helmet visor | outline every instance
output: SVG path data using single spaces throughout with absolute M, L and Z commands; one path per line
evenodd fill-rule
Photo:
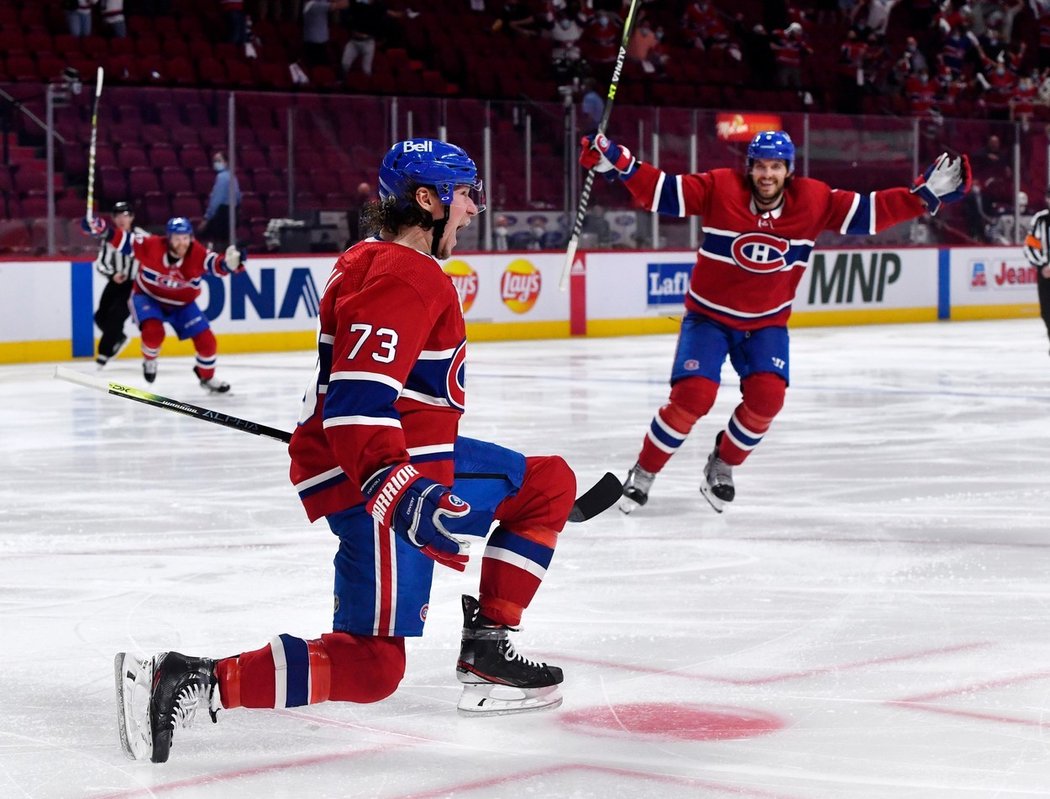
M 478 177 L 473 184 L 460 184 L 468 189 L 468 197 L 475 205 L 477 209 L 477 213 L 481 213 L 486 210 L 487 205 L 485 192 L 482 179 Z

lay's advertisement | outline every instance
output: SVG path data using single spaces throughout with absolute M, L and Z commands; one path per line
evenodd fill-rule
M 558 289 L 564 256 L 552 253 L 508 253 L 504 255 L 484 255 L 456 257 L 442 263 L 442 269 L 449 275 L 459 294 L 468 328 L 468 336 L 473 339 L 554 337 L 568 334 L 569 294 Z

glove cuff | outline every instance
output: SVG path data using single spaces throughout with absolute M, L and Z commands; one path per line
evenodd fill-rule
M 917 194 L 926 206 L 928 213 L 935 216 L 939 209 L 942 201 L 924 182 L 911 189 L 911 193 Z

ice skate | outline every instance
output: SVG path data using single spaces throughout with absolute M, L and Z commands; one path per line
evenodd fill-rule
M 201 387 L 212 393 L 227 393 L 230 389 L 230 384 L 223 381 L 218 380 L 214 377 L 206 379 L 201 377 L 201 371 L 198 366 L 194 366 L 193 370 L 200 383 Z
M 105 354 L 100 351 L 95 360 L 101 370 L 110 360 L 114 359 L 124 350 L 128 343 L 129 339 L 127 335 L 121 335 L 110 354 Z
M 143 361 L 143 374 L 146 382 L 151 383 L 155 381 L 157 373 L 157 368 L 158 368 L 156 359 L 147 359 Z
M 618 506 L 622 513 L 629 514 L 639 507 L 645 505 L 648 499 L 648 494 L 656 475 L 643 469 L 636 463 L 629 471 L 623 486 L 623 496 Z
M 474 597 L 464 594 L 462 601 L 464 616 L 463 636 L 460 655 L 457 665 L 457 678 L 465 685 L 457 707 L 460 713 L 467 716 L 500 715 L 559 707 L 563 699 L 558 686 L 563 680 L 562 670 L 558 667 L 532 661 L 518 654 L 509 639 L 510 628 L 492 623 L 480 614 L 480 605 Z
M 209 659 L 188 657 L 176 652 L 164 652 L 143 660 L 138 660 L 126 653 L 117 653 L 114 662 L 117 698 L 118 730 L 123 751 L 131 759 L 163 763 L 168 759 L 175 727 L 190 727 L 199 708 L 207 709 L 214 723 L 217 719 L 217 712 L 221 707 L 217 679 L 214 672 L 215 661 Z
M 735 496 L 735 490 L 732 474 L 732 466 L 728 464 L 718 456 L 719 446 L 723 433 L 720 432 L 716 438 L 715 447 L 708 457 L 704 470 L 704 479 L 699 486 L 701 492 L 717 513 L 723 513 L 725 503 L 732 502 Z

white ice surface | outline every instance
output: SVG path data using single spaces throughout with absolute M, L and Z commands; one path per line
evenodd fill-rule
M 0 796 L 6 799 L 288 797 L 728 797 L 948 799 L 1050 796 L 1050 357 L 1039 320 L 793 330 L 792 384 L 785 408 L 761 447 L 736 473 L 737 501 L 718 517 L 696 492 L 702 462 L 737 400 L 737 379 L 729 369 L 716 407 L 656 481 L 649 505 L 627 518 L 615 510 L 586 524 L 569 526 L 517 642 L 522 652 L 565 667 L 565 706 L 553 712 L 482 720 L 457 717 L 458 594 L 476 590 L 478 563 L 462 575 L 439 569 L 425 637 L 410 641 L 407 676 L 396 695 L 376 705 L 325 704 L 288 711 L 234 710 L 176 733 L 170 762 L 162 766 L 124 760 L 115 733 L 111 657 L 119 650 L 223 656 L 260 647 L 280 631 L 313 638 L 330 629 L 331 562 L 336 542 L 323 524 L 309 526 L 287 479 L 283 445 L 52 379 L 54 364 L 0 367 Z M 461 431 L 528 451 L 562 453 L 587 485 L 610 469 L 622 478 L 665 394 L 674 336 L 471 345 L 468 363 L 468 411 Z M 154 391 L 288 430 L 313 366 L 312 354 L 220 355 L 219 376 L 234 384 L 227 396 L 204 396 L 184 358 L 163 358 Z M 101 375 L 143 386 L 138 360 L 121 358 Z M 81 360 L 72 367 L 95 375 L 94 363 Z

